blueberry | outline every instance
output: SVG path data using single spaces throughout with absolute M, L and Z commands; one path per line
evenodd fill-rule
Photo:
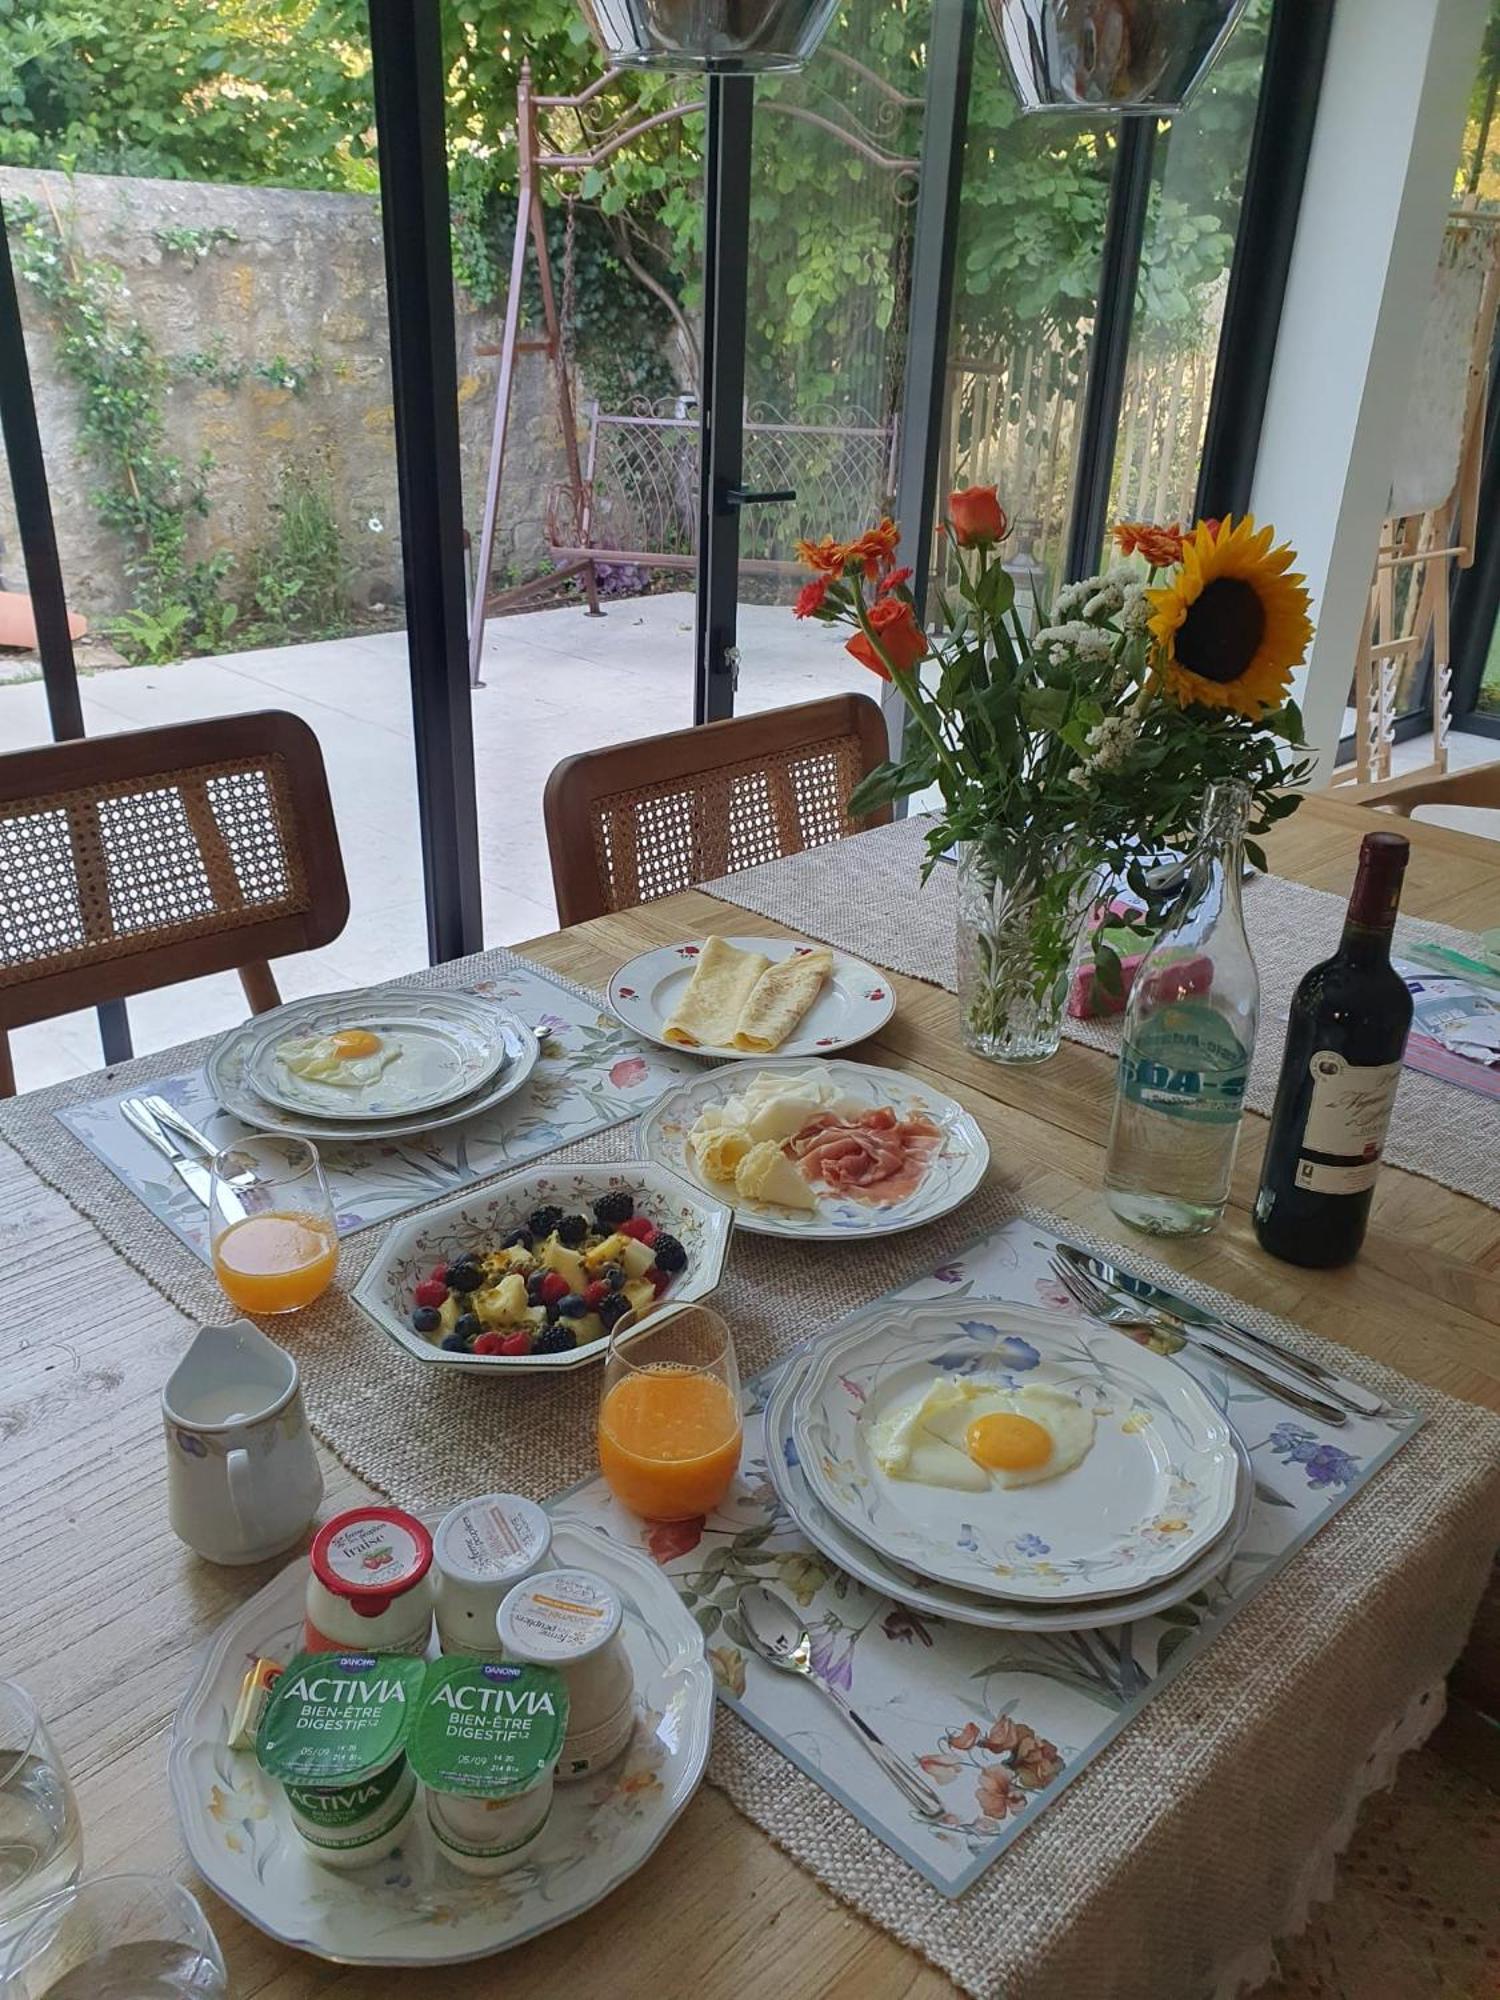
M 439 1309 L 428 1306 L 421 1306 L 414 1309 L 410 1320 L 414 1330 L 422 1334 L 428 1334 L 436 1330 L 442 1320 L 442 1315 Z
M 630 1301 L 622 1293 L 613 1292 L 602 1301 L 597 1309 L 600 1318 L 607 1329 L 612 1329 L 631 1309 Z
M 525 1227 L 518 1227 L 503 1238 L 501 1248 L 506 1249 L 519 1247 L 529 1250 L 533 1247 L 534 1238 L 531 1231 Z
M 658 1232 L 652 1247 L 657 1268 L 670 1275 L 683 1271 L 688 1261 L 686 1249 L 677 1238 L 665 1232 Z
M 456 1330 L 444 1338 L 441 1345 L 445 1351 L 466 1353 L 470 1351 L 469 1344 L 467 1338 Z
M 612 1291 L 620 1291 L 626 1282 L 626 1274 L 623 1267 L 618 1264 L 612 1263 L 605 1266 L 600 1275 Z
M 527 1303 L 534 1306 L 544 1304 L 541 1292 L 542 1284 L 550 1274 L 545 1269 L 532 1272 L 527 1281 Z
M 584 1215 L 574 1214 L 562 1218 L 555 1226 L 556 1234 L 560 1243 L 567 1247 L 576 1248 L 584 1243 L 589 1233 L 589 1221 Z
M 560 1319 L 574 1319 L 584 1316 L 589 1310 L 586 1300 L 579 1294 L 571 1293 L 562 1297 L 557 1303 L 557 1314 Z
M 463 1337 L 466 1342 L 475 1338 L 484 1330 L 482 1321 L 471 1311 L 460 1316 L 454 1327 L 454 1335 Z
M 451 1291 L 460 1294 L 469 1294 L 481 1288 L 485 1281 L 483 1269 L 473 1257 L 465 1257 L 450 1265 L 444 1275 L 444 1280 Z
M 595 1219 L 601 1230 L 612 1231 L 634 1214 L 634 1200 L 629 1191 L 621 1189 L 608 1192 L 594 1201 L 593 1209 Z
M 576 1334 L 571 1328 L 561 1324 L 555 1324 L 547 1327 L 536 1336 L 532 1348 L 532 1354 L 545 1354 L 565 1352 L 577 1346 Z
M 544 1238 L 554 1230 L 562 1218 L 562 1210 L 554 1206 L 544 1206 L 539 1208 L 529 1216 L 527 1226 L 535 1239 Z

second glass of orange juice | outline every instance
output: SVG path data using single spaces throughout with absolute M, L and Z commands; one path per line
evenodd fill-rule
M 299 1309 L 321 1296 L 333 1279 L 339 1255 L 334 1208 L 316 1149 L 307 1141 L 265 1135 L 247 1138 L 221 1150 L 213 1161 L 210 1226 L 213 1269 L 224 1292 L 243 1312 L 274 1315 Z
M 727 1495 L 740 1461 L 742 1430 L 738 1372 L 727 1326 L 717 1314 L 702 1305 L 686 1305 L 654 1313 L 645 1324 L 618 1332 L 611 1341 L 598 1422 L 600 1467 L 614 1496 L 633 1512 L 654 1521 L 683 1520 L 712 1511 Z

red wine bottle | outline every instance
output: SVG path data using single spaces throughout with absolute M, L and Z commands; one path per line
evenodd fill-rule
M 1303 976 L 1291 1004 L 1283 1058 L 1253 1223 L 1261 1246 L 1277 1257 L 1305 1267 L 1333 1267 L 1353 1260 L 1363 1241 L 1414 1008 L 1411 993 L 1390 962 L 1390 945 L 1410 843 L 1398 833 L 1377 832 L 1365 835 L 1339 950 Z

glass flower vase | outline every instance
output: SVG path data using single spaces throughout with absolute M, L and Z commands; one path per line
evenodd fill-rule
M 962 1037 L 967 1048 L 990 1060 L 1019 1064 L 1040 1062 L 1052 1056 L 1059 1046 L 1070 977 L 1094 898 L 1099 871 L 1075 852 L 1055 860 L 1009 846 L 973 841 L 959 843 L 957 871 L 957 972 Z

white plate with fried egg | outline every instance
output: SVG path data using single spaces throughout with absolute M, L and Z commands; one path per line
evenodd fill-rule
M 993 1301 L 965 1299 L 872 1306 L 821 1343 L 797 1391 L 790 1421 L 801 1465 L 820 1502 L 853 1534 L 896 1564 L 979 1595 L 1053 1604 L 1127 1595 L 1182 1571 L 1222 1534 L 1233 1514 L 1239 1476 L 1235 1432 L 1203 1388 L 1176 1363 L 1091 1322 Z
M 264 1101 L 288 1110 L 341 1121 L 390 1120 L 437 1109 L 473 1094 L 501 1069 L 506 1059 L 505 1038 L 496 1011 L 471 995 L 449 991 L 385 993 L 354 992 L 315 1002 L 297 1003 L 295 1019 L 256 1023 L 245 1056 L 244 1080 Z

